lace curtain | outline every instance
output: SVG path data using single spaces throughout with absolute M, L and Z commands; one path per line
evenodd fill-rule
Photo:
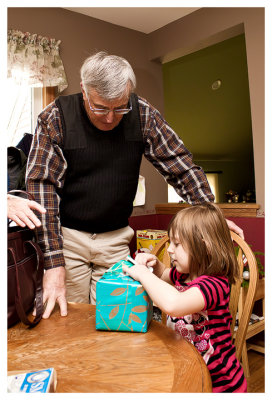
M 59 46 L 62 41 L 51 38 L 43 37 L 37 34 L 24 33 L 17 30 L 8 30 L 8 58 L 8 78 L 12 78 L 19 84 L 25 83 L 33 87 L 47 87 L 58 86 L 58 92 L 60 92 L 67 88 L 68 84 L 64 68 L 59 52 Z

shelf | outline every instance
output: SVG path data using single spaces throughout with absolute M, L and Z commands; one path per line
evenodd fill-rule
M 250 337 L 251 338 L 261 332 L 264 331 L 265 327 L 265 320 L 261 320 L 259 321 L 254 323 L 248 326 L 248 330 L 246 335 L 246 339 L 247 341 Z
M 221 209 L 225 217 L 257 217 L 257 210 L 261 207 L 257 204 L 253 203 L 216 203 Z M 155 205 L 156 214 L 169 214 L 173 215 L 183 208 L 190 207 L 190 204 L 184 203 L 163 203 Z

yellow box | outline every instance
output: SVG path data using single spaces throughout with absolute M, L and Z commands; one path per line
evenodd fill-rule
M 157 230 L 147 229 L 145 230 L 137 230 L 136 233 L 136 239 L 137 249 L 136 254 L 142 252 L 151 253 L 154 248 L 159 241 L 168 234 L 166 230 Z M 158 257 L 161 261 L 163 256 L 164 250 L 163 250 Z

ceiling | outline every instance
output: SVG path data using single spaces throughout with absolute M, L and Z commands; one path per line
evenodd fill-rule
M 166 25 L 191 13 L 199 9 L 199 8 L 169 7 L 88 7 L 84 8 L 80 7 L 66 7 L 65 9 L 92 17 L 114 24 L 148 34 Z

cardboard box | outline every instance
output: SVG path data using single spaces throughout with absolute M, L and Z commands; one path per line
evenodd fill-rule
M 7 381 L 8 386 L 7 391 L 10 393 L 23 393 L 21 392 L 30 393 L 47 393 L 56 391 L 56 385 L 57 381 L 56 376 L 56 371 L 52 368 L 31 372 L 21 373 L 13 375 L 9 375 Z
M 147 229 L 145 230 L 137 230 L 136 233 L 136 238 L 137 250 L 135 254 L 142 252 L 144 252 L 151 253 L 154 248 L 159 241 L 168 234 L 166 230 L 157 230 Z M 164 248 L 160 254 L 159 254 L 158 258 L 162 261 L 162 259 L 164 252 Z
M 140 332 L 147 332 L 149 324 L 153 315 L 153 304 L 147 293 L 144 289 L 140 282 L 136 281 L 129 276 L 123 274 L 122 269 L 123 263 L 130 267 L 133 265 L 128 261 L 121 260 L 108 270 L 96 284 L 96 330 Z

